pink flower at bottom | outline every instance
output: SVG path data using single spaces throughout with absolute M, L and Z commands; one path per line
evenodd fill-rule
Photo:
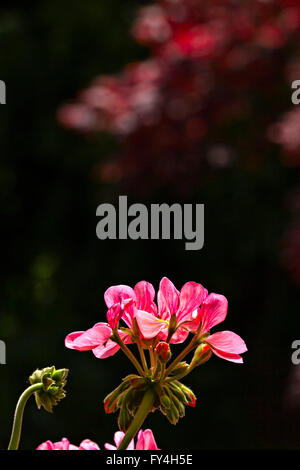
M 49 440 L 39 445 L 36 449 L 37 450 L 100 450 L 99 446 L 94 442 L 88 439 L 83 440 L 79 446 L 80 447 L 74 446 L 76 445 L 71 444 L 67 438 L 62 438 L 62 440 L 54 443 L 53 442 Z
M 144 431 L 140 430 L 137 436 L 137 442 L 135 447 L 134 443 L 134 439 L 132 439 L 128 446 L 126 450 L 161 450 L 157 446 L 155 439 L 151 430 L 147 429 Z M 115 446 L 108 443 L 107 442 L 104 446 L 106 450 L 117 450 L 125 435 L 124 432 L 119 431 L 115 433 L 114 438 Z

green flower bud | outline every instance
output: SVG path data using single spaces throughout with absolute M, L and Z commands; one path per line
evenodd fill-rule
M 171 401 L 169 397 L 165 394 L 160 397 L 160 402 L 163 408 L 169 409 L 171 405 Z
M 166 410 L 166 416 L 170 423 L 174 425 L 176 425 L 179 419 L 179 413 L 178 411 L 172 402 L 171 403 L 170 408 Z
M 53 406 L 57 405 L 59 401 L 65 397 L 66 393 L 64 389 L 66 382 L 68 374 L 68 369 L 62 369 L 56 370 L 54 366 L 41 369 L 37 369 L 29 378 L 31 385 L 42 383 L 43 387 L 35 392 L 35 397 L 36 403 L 39 409 L 42 407 L 48 412 L 52 412 Z
M 185 372 L 188 369 L 189 365 L 187 362 L 183 361 L 184 362 L 180 362 L 172 369 L 171 374 L 175 376 Z
M 118 421 L 119 429 L 124 432 L 126 432 L 130 425 L 133 419 L 133 418 L 126 408 L 127 407 L 123 405 L 120 410 Z
M 183 404 L 187 404 L 188 402 L 188 401 L 185 394 L 184 395 L 183 391 L 173 382 L 170 383 L 170 388 L 172 392 Z

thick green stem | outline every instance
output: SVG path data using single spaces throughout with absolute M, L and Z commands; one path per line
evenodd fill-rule
M 24 409 L 28 399 L 35 391 L 39 390 L 44 386 L 40 383 L 32 385 L 25 390 L 20 397 L 16 406 L 15 412 L 12 432 L 9 445 L 7 450 L 17 450 L 18 448 L 21 434 L 23 415 Z
M 143 424 L 148 414 L 152 409 L 155 398 L 155 393 L 153 389 L 148 389 L 145 394 L 136 414 L 123 439 L 118 448 L 118 450 L 126 450 L 128 446 L 131 441 L 136 435 L 139 430 Z

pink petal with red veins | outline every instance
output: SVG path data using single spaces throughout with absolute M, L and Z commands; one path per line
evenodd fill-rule
M 212 349 L 213 353 L 219 357 L 226 360 L 237 363 L 243 363 L 243 360 L 241 356 L 237 354 L 228 353 L 217 349 Z
M 126 285 L 116 285 L 118 286 L 113 286 L 107 289 L 104 294 L 104 299 L 107 306 L 109 309 L 113 305 L 117 303 L 121 303 L 124 300 L 129 298 L 136 299 L 134 291 L 132 288 Z
M 76 339 L 84 333 L 86 331 L 80 331 L 76 332 L 73 332 L 66 336 L 65 341 L 65 346 L 70 349 L 76 349 L 74 346 L 74 340 Z M 49 442 L 51 441 L 46 441 Z
M 102 359 L 112 356 L 117 353 L 120 348 L 120 346 L 113 341 L 109 339 L 105 345 L 104 344 L 100 345 L 92 350 L 93 353 L 97 358 Z
M 179 303 L 179 292 L 174 285 L 168 278 L 164 277 L 160 283 L 158 294 L 157 296 L 159 316 L 165 320 L 169 319 L 172 314 L 177 312 L 178 307 Z
M 189 332 L 182 328 L 178 328 L 174 334 L 172 336 L 170 343 L 174 344 L 178 344 L 184 342 L 188 336 Z
M 36 449 L 37 450 L 55 450 L 54 448 L 54 444 L 49 440 L 39 445 Z
M 137 283 L 135 287 L 134 286 L 134 291 L 136 295 L 136 305 L 137 309 L 151 313 L 157 314 L 157 308 L 154 302 L 155 292 L 153 285 L 148 282 L 144 281 L 140 281 L 142 282 Z
M 177 319 L 179 323 L 187 319 L 190 319 L 192 314 L 202 303 L 207 296 L 207 292 L 205 288 L 200 284 L 193 282 L 187 282 L 182 288 L 179 295 L 179 306 L 177 314 Z
M 155 439 L 151 430 L 150 429 L 146 429 L 145 431 L 140 430 L 137 437 L 137 442 L 135 450 L 160 450 L 157 446 Z
M 62 440 L 54 443 L 54 450 L 69 450 L 70 444 L 70 443 L 67 438 L 62 438 Z
M 122 302 L 123 313 L 122 318 L 130 329 L 132 328 L 134 316 L 134 312 L 136 308 L 135 305 L 135 301 L 132 299 L 127 299 Z
M 204 301 L 200 310 L 199 315 L 200 320 L 202 323 L 201 330 L 202 334 L 208 331 L 214 326 L 222 322 L 226 318 L 228 306 L 228 302 L 226 298 L 222 295 L 211 293 Z
M 112 333 L 111 328 L 107 324 L 103 323 L 98 323 L 92 328 L 87 330 L 80 335 L 73 339 L 73 349 L 76 349 L 80 351 L 84 351 L 93 349 L 100 345 L 104 343 L 108 340 Z
M 213 334 L 208 337 L 205 341 L 214 348 L 221 351 L 232 354 L 240 354 L 246 352 L 247 348 L 245 343 L 241 337 L 233 332 L 229 331 L 222 331 Z
M 106 313 L 108 323 L 112 329 L 116 328 L 118 324 L 122 317 L 123 313 L 122 309 L 120 304 L 114 304 L 113 306 L 108 309 L 107 314 Z
M 205 341 L 212 347 L 212 351 L 219 357 L 229 361 L 239 363 L 243 363 L 243 359 L 239 354 L 246 352 L 247 348 L 245 343 L 240 336 L 230 331 L 223 331 L 214 334 L 210 336 Z
M 140 330 L 144 338 L 149 339 L 156 337 L 163 329 L 167 328 L 167 325 L 152 314 L 139 310 L 135 311 L 135 316 Z

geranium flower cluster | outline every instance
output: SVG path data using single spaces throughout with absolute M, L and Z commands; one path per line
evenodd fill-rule
M 238 363 L 244 362 L 240 355 L 247 350 L 246 345 L 240 336 L 230 331 L 209 332 L 214 327 L 226 319 L 228 304 L 227 299 L 222 295 L 208 292 L 201 284 L 194 282 L 186 282 L 179 292 L 168 278 L 164 277 L 160 282 L 156 304 L 154 287 L 149 282 L 143 281 L 137 283 L 134 288 L 124 285 L 112 286 L 105 292 L 104 297 L 107 308 L 107 322 L 100 322 L 87 330 L 70 333 L 65 340 L 65 344 L 68 348 L 83 351 L 91 350 L 96 357 L 102 359 L 114 355 L 121 349 L 135 366 L 137 374 L 131 374 L 124 378 L 119 386 L 104 399 L 104 407 L 107 414 L 120 410 L 118 423 L 121 432 L 126 432 L 134 427 L 138 409 L 146 409 L 141 423 L 150 411 L 159 409 L 172 424 L 176 424 L 179 418 L 184 416 L 186 405 L 195 406 L 196 400 L 194 393 L 179 380 L 211 357 L 212 353 L 226 360 Z M 185 342 L 190 335 L 190 340 L 185 348 L 168 364 L 172 356 L 171 345 Z M 193 358 L 189 364 L 182 360 L 194 350 Z M 139 356 L 138 360 L 131 347 L 135 343 Z
M 123 181 L 128 192 L 133 186 L 136 191 L 150 189 L 156 184 L 176 185 L 177 190 L 189 192 L 197 180 L 211 168 L 225 167 L 241 156 L 246 163 L 260 164 L 260 155 L 270 151 L 270 127 L 289 106 L 273 98 L 280 95 L 278 90 L 287 90 L 287 103 L 290 103 L 289 90 L 292 76 L 297 80 L 296 71 L 299 60 L 300 23 L 300 5 L 298 1 L 276 0 L 214 0 L 209 2 L 202 0 L 157 0 L 154 4 L 143 7 L 139 10 L 132 32 L 136 40 L 149 48 L 150 56 L 147 60 L 130 64 L 117 76 L 100 76 L 86 89 L 81 91 L 76 102 L 65 105 L 58 111 L 58 119 L 65 126 L 86 133 L 104 131 L 118 135 L 121 142 L 121 157 L 111 160 L 94 171 L 106 182 Z M 295 147 L 299 148 L 297 133 L 299 112 L 286 115 L 276 138 L 289 148 L 293 144 L 293 160 L 300 158 L 295 156 Z M 230 133 L 230 129 L 235 130 L 237 122 L 243 126 L 242 139 Z
M 69 333 L 65 339 L 66 348 L 82 351 L 92 351 L 97 358 L 107 358 L 122 350 L 135 367 L 137 373 L 131 374 L 123 378 L 119 386 L 104 399 L 104 408 L 106 413 L 113 413 L 119 410 L 118 429 L 114 436 L 115 445 L 106 443 L 104 447 L 108 450 L 159 450 L 151 429 L 141 430 L 141 428 L 148 414 L 158 409 L 166 416 L 170 423 L 175 424 L 185 415 L 185 406 L 196 406 L 196 397 L 192 390 L 179 381 L 196 367 L 208 361 L 212 354 L 232 362 L 243 363 L 242 354 L 248 350 L 241 337 L 231 331 L 209 332 L 214 327 L 226 319 L 228 303 L 223 295 L 208 292 L 201 284 L 194 282 L 186 282 L 179 292 L 168 278 L 164 277 L 160 282 L 156 303 L 154 287 L 149 282 L 143 281 L 137 283 L 134 288 L 124 285 L 112 286 L 106 290 L 104 297 L 107 308 L 107 322 L 98 323 L 88 330 Z M 34 395 L 38 407 L 52 413 L 53 409 L 66 395 L 65 388 L 69 371 L 52 367 L 36 369 L 29 379 L 30 385 L 22 394 L 17 403 L 8 450 L 17 450 L 20 441 L 24 409 L 29 397 Z M 78 447 L 65 438 L 55 442 L 48 440 L 39 445 L 36 450 L 100 450 L 99 445 L 89 439 L 84 439 Z M 190 340 L 183 350 L 171 361 L 172 355 L 171 346 L 184 342 L 189 338 Z M 193 356 L 190 363 L 183 360 L 193 351 Z M 132 345 L 137 346 L 138 358 L 133 352 Z

